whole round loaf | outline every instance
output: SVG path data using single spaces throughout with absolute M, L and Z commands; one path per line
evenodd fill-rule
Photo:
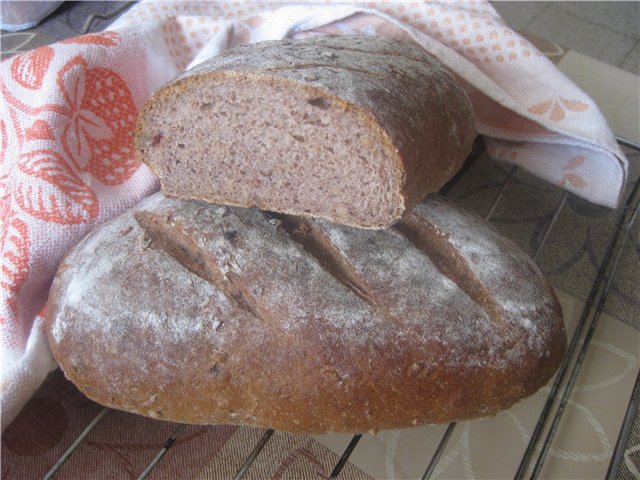
M 436 191 L 459 170 L 470 151 L 476 133 L 472 108 L 465 91 L 439 61 L 416 47 L 392 39 L 365 37 L 314 37 L 301 40 L 275 40 L 234 48 L 193 68 L 156 92 L 142 110 L 134 136 L 137 154 L 160 178 L 165 195 L 307 216 L 321 216 L 338 223 L 370 228 L 387 228 L 430 193 Z
M 530 258 L 477 217 L 465 213 L 438 196 L 431 196 L 391 230 L 375 231 L 336 225 L 325 221 L 273 215 L 254 210 L 169 199 L 157 194 L 88 236 L 64 260 L 52 286 L 48 311 L 48 334 L 53 353 L 68 378 L 89 397 L 106 406 L 184 423 L 225 423 L 259 425 L 294 432 L 359 432 L 465 419 L 494 414 L 538 390 L 552 376 L 564 353 L 566 341 L 558 300 Z

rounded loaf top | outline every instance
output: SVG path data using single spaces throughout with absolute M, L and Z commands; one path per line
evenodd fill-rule
M 168 195 L 305 216 L 322 217 L 338 223 L 367 228 L 387 228 L 426 196 L 437 190 L 461 168 L 476 135 L 472 107 L 464 90 L 440 62 L 417 47 L 391 39 L 361 36 L 357 37 L 313 37 L 302 40 L 275 40 L 233 48 L 198 65 L 157 91 L 142 110 L 134 136 L 138 155 L 160 177 L 163 192 Z
M 90 398 L 112 407 L 179 422 L 251 424 L 298 432 L 359 432 L 457 420 L 493 414 L 530 395 L 547 382 L 563 357 L 566 339 L 557 299 L 531 259 L 481 220 L 435 196 L 430 197 L 393 228 L 379 232 L 245 209 L 169 199 L 157 194 L 87 237 L 64 261 L 51 289 L 47 329 L 53 353 L 67 376 Z

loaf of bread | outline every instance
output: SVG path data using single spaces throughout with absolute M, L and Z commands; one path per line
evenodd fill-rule
M 471 105 L 463 89 L 438 61 L 418 48 L 394 40 L 375 37 L 316 37 L 303 40 L 270 41 L 236 48 L 191 69 L 153 95 L 140 114 L 134 137 L 138 156 L 160 177 L 162 190 L 168 196 L 201 200 L 305 216 L 322 217 L 338 223 L 374 229 L 388 227 L 432 192 L 436 191 L 460 169 L 472 146 L 476 133 Z
M 266 426 L 293 432 L 359 432 L 489 416 L 535 392 L 551 378 L 565 351 L 566 338 L 557 298 L 529 257 L 476 216 L 465 213 L 438 196 L 430 196 L 391 229 L 378 231 L 336 225 L 320 219 L 305 219 L 195 201 L 169 199 L 157 194 L 88 236 L 63 261 L 50 292 L 47 329 L 54 356 L 70 380 L 91 399 L 111 407 L 178 422 L 210 424 L 225 423 Z

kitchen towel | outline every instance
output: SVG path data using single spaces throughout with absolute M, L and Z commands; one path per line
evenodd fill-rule
M 103 32 L 72 38 L 15 56 L 2 63 L 0 136 L 2 143 L 0 162 L 1 273 L 0 340 L 2 347 L 1 386 L 2 429 L 11 421 L 54 365 L 43 328 L 49 286 L 63 254 L 95 226 L 115 216 L 158 188 L 157 178 L 135 160 L 131 135 L 138 111 L 151 93 L 182 71 L 236 45 L 286 37 L 299 38 L 311 35 L 380 35 L 414 43 L 444 62 L 466 89 L 474 107 L 478 131 L 483 135 L 491 157 L 511 162 L 594 203 L 612 207 L 618 204 L 627 174 L 627 162 L 596 104 L 567 78 L 534 45 L 507 26 L 488 2 L 390 2 L 356 3 L 334 2 L 281 3 L 267 2 L 140 2 Z

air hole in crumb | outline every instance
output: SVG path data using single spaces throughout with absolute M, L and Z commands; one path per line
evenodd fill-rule
M 305 142 L 305 138 L 304 137 L 300 135 L 290 134 L 294 140 L 298 141 L 299 142 Z
M 153 136 L 152 141 L 152 146 L 156 146 L 162 141 L 163 135 L 161 132 Z
M 208 111 L 212 109 L 213 107 L 213 103 L 202 103 L 200 106 L 200 110 L 203 111 Z
M 330 108 L 331 104 L 331 103 L 327 98 L 323 97 L 319 97 L 308 100 L 309 104 L 322 110 L 326 110 Z
M 178 143 L 177 146 L 179 149 L 184 149 L 185 147 L 185 145 L 181 143 Z

